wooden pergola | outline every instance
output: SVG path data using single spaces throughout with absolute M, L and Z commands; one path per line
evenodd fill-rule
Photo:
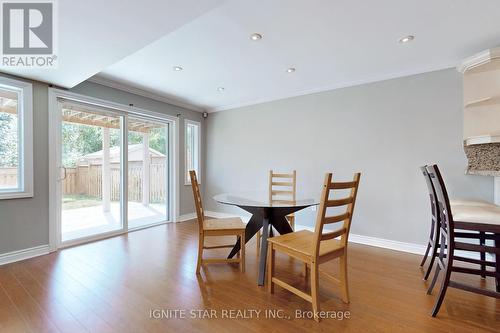
M 111 196 L 110 191 L 111 186 L 110 149 L 110 129 L 120 129 L 120 118 L 116 116 L 100 113 L 95 110 L 71 105 L 62 107 L 62 121 L 69 123 L 101 127 L 102 131 L 103 160 L 102 163 L 102 190 L 103 210 L 107 213 L 110 209 L 110 201 Z M 151 158 L 149 152 L 149 137 L 151 129 L 163 127 L 160 123 L 147 120 L 128 118 L 128 130 L 130 131 L 142 133 L 143 139 L 143 154 L 142 201 L 144 206 L 150 205 L 150 172 Z
M 0 112 L 11 114 L 17 114 L 17 94 L 5 91 L 0 91 Z

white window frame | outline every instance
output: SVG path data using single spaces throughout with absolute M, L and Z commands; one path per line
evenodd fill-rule
M 188 166 L 187 143 L 187 129 L 188 125 L 196 126 L 198 130 L 197 150 L 198 156 L 196 173 L 198 182 L 201 183 L 201 123 L 193 120 L 185 119 L 184 130 L 184 158 L 185 162 L 184 167 L 184 177 L 185 185 L 187 186 L 191 185 L 191 182 L 189 174 Z
M 33 107 L 33 87 L 31 83 L 23 81 L 8 78 L 0 76 L 0 89 L 3 89 L 17 92 L 19 96 L 17 114 L 18 118 L 18 147 L 19 153 L 18 170 L 18 187 L 14 189 L 10 189 L 0 190 L 0 200 L 5 199 L 12 199 L 33 197 Z

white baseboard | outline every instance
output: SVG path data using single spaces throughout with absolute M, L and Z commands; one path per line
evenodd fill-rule
M 50 253 L 50 249 L 49 245 L 44 245 L 21 250 L 11 252 L 2 254 L 0 254 L 0 266 L 3 265 L 14 262 L 32 258 L 35 257 L 48 254 Z
M 417 244 L 398 241 L 350 233 L 349 238 L 349 242 L 371 246 L 419 255 L 423 255 L 426 249 L 426 245 Z M 246 224 L 252 215 L 242 215 L 211 211 L 205 211 L 205 215 L 214 218 L 240 217 Z M 461 256 L 478 259 L 479 258 L 478 254 L 465 251 L 457 251 Z M 179 222 L 196 218 L 196 213 L 183 215 L 179 218 Z M 307 230 L 314 231 L 313 226 L 296 225 L 296 229 L 301 230 Z M 487 253 L 487 260 L 494 260 L 493 255 Z
M 424 245 L 403 242 L 368 236 L 350 233 L 349 238 L 349 242 L 371 246 L 393 250 L 403 252 L 421 255 L 425 254 L 426 246 Z M 307 230 L 314 231 L 314 228 L 310 226 L 296 225 L 299 230 Z
M 388 249 L 409 253 L 423 255 L 425 251 L 426 247 L 425 245 L 416 244 L 397 241 L 367 236 L 350 233 L 349 238 L 349 242 L 372 246 Z M 210 211 L 205 211 L 205 215 L 216 218 L 221 218 L 237 216 L 236 214 L 232 214 Z M 307 230 L 314 231 L 314 228 L 310 226 L 296 225 L 296 228 L 300 230 Z M 243 221 L 247 222 L 250 217 L 248 216 L 239 216 Z
M 362 235 L 356 234 L 349 234 L 349 241 L 355 243 L 372 246 L 388 249 L 409 253 L 421 255 L 425 254 L 426 247 L 427 246 L 413 243 L 409 243 L 391 240 Z
M 198 216 L 197 215 L 194 211 L 193 213 L 185 214 L 179 216 L 175 222 L 182 222 L 194 219 Z

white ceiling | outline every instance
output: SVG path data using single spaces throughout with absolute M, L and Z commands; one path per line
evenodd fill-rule
M 115 0 L 58 0 L 57 26 L 58 38 L 58 67 L 54 69 L 24 69 L 0 66 L 0 71 L 33 79 L 47 82 L 63 87 L 70 88 L 94 75 L 107 67 L 176 29 L 223 2 L 223 0 L 170 0 L 166 1 L 150 0 L 133 1 Z
M 473 53 L 500 44 L 500 0 L 380 0 L 376 1 L 356 0 L 256 0 L 252 1 L 232 0 L 211 11 L 102 71 L 100 77 L 113 80 L 212 110 L 226 109 L 290 96 L 451 67 Z M 409 34 L 417 36 L 412 43 L 402 45 L 397 42 L 400 37 Z M 253 32 L 260 32 L 264 37 L 261 41 L 253 42 L 248 37 Z M 171 70 L 176 64 L 185 68 L 181 73 Z M 294 74 L 286 73 L 286 69 L 291 66 L 298 68 Z M 218 86 L 226 87 L 223 93 L 217 91 Z
M 500 43 L 500 1 L 493 0 L 472 1 L 468 0 L 381 0 L 377 1 L 355 0 L 279 0 L 253 1 L 233 0 L 211 11 L 102 71 L 99 76 L 149 91 L 211 110 L 225 109 L 280 98 L 454 66 L 465 57 Z M 417 36 L 412 43 L 401 45 L 396 41 L 407 33 Z M 264 37 L 261 41 L 253 42 L 248 37 L 253 32 L 260 32 Z M 286 73 L 286 68 L 292 66 L 298 68 L 294 74 Z M 185 69 L 178 73 L 171 69 L 178 64 Z M 216 89 L 221 86 L 226 90 L 221 93 Z
M 97 77 L 101 82 L 144 90 L 162 98 L 209 110 L 220 110 L 292 96 L 456 66 L 464 58 L 484 49 L 500 45 L 500 0 L 380 0 L 376 1 L 356 0 L 204 0 L 182 0 L 129 2 L 117 0 L 102 0 L 70 1 L 60 1 L 60 66 L 58 70 L 20 73 L 26 76 L 68 87 L 72 86 L 99 72 Z M 413 42 L 402 45 L 396 41 L 408 33 L 417 36 Z M 261 41 L 253 42 L 248 36 L 256 31 L 265 36 Z M 286 73 L 286 69 L 292 66 L 298 69 L 294 74 Z M 181 65 L 185 70 L 176 73 L 171 67 Z M 225 92 L 218 92 L 217 87 L 225 87 Z

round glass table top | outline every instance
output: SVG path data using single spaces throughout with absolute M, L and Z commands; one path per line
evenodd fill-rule
M 212 198 L 221 204 L 225 204 L 238 206 L 257 207 L 271 208 L 272 207 L 306 207 L 320 204 L 319 203 L 319 199 L 300 199 L 293 202 L 286 202 L 270 203 L 267 194 L 260 193 L 254 192 L 246 192 L 248 193 L 235 194 L 231 194 L 225 193 L 216 195 Z

